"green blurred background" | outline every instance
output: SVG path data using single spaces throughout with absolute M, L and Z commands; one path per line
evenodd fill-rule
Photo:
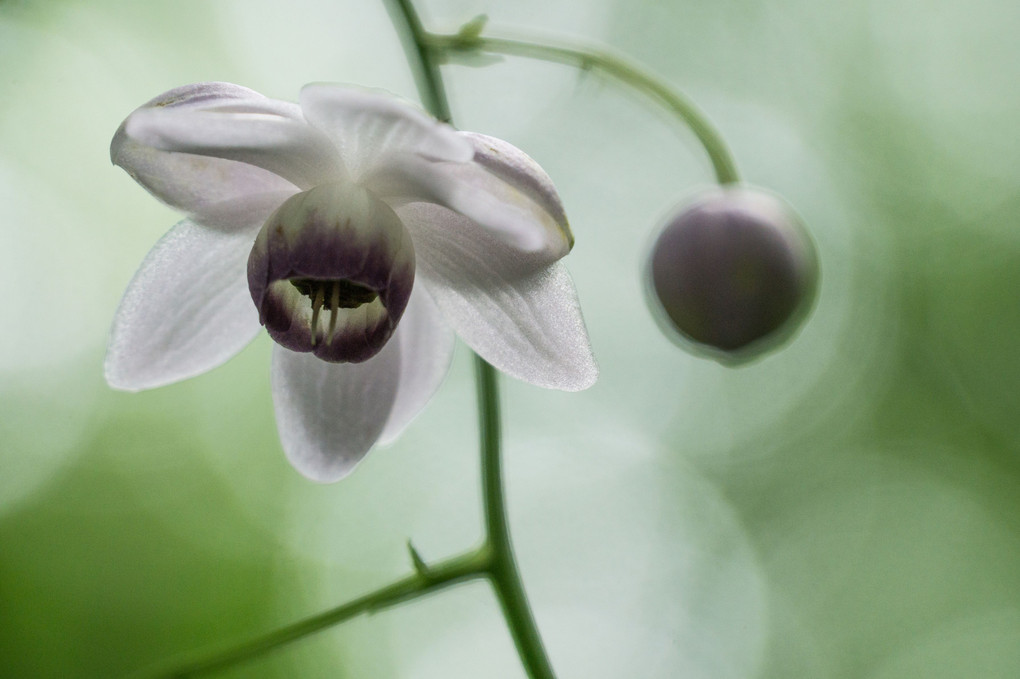
M 651 233 L 675 205 L 711 178 L 704 155 L 678 126 L 595 74 L 513 59 L 485 68 L 445 68 L 458 125 L 508 139 L 539 159 L 558 184 L 578 241 L 569 259 L 603 375 L 594 389 L 563 395 L 504 379 L 510 511 L 524 578 L 560 677 L 787 678 L 1020 677 L 1020 227 L 1020 46 L 1020 5 L 1002 0 L 775 0 L 422 0 L 420 8 L 429 27 L 449 30 L 485 11 L 494 30 L 524 28 L 596 41 L 630 54 L 694 97 L 722 128 L 749 182 L 781 192 L 802 214 L 818 244 L 824 278 L 815 311 L 798 337 L 779 353 L 736 371 L 684 354 L 660 334 L 645 305 L 639 273 Z M 268 384 L 269 339 L 264 336 L 224 367 L 185 383 L 141 394 L 114 393 L 100 376 L 106 334 L 120 295 L 147 250 L 176 219 L 108 161 L 108 142 L 130 110 L 173 85 L 223 79 L 291 100 L 304 82 L 328 80 L 382 87 L 415 99 L 414 85 L 383 6 L 371 1 L 0 1 L 0 554 L 0 677 L 119 677 L 188 650 L 240 640 L 334 605 L 410 571 L 403 541 L 410 536 L 427 560 L 474 545 L 481 531 L 472 372 L 463 346 L 442 392 L 396 445 L 375 451 L 351 478 L 327 487 L 307 482 L 288 466 L 277 443 Z M 479 583 L 347 624 L 220 675 L 225 677 L 520 678 L 523 674 L 491 593 Z

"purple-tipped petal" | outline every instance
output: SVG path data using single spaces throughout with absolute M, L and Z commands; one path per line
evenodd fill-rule
M 141 112 L 154 110 L 177 112 L 235 109 L 300 118 L 300 109 L 295 105 L 268 99 L 249 89 L 226 83 L 200 83 L 173 89 L 146 103 L 125 120 L 115 134 L 111 144 L 111 161 L 123 168 L 148 191 L 167 205 L 187 213 L 200 223 L 218 226 L 239 219 L 231 217 L 231 206 L 243 206 L 248 200 L 259 199 L 265 194 L 282 195 L 277 205 L 287 196 L 298 191 L 297 187 L 286 179 L 263 168 L 234 160 L 167 151 L 144 143 L 128 135 L 126 127 Z
M 111 158 L 165 203 L 195 214 L 203 204 L 265 191 L 275 191 L 296 187 L 307 188 L 326 181 L 341 179 L 346 175 L 338 156 L 328 139 L 305 122 L 297 104 L 269 99 L 249 89 L 224 83 L 200 83 L 172 90 L 157 97 L 132 113 L 119 128 L 111 145 Z
M 566 255 L 572 247 L 573 239 L 562 205 L 549 177 L 534 160 L 508 143 L 482 135 L 461 133 L 462 138 L 471 142 L 475 150 L 472 162 L 438 162 L 419 156 L 410 156 L 393 159 L 364 180 L 365 186 L 395 207 L 418 201 L 436 203 L 464 215 L 491 232 L 511 248 L 531 255 L 534 261 L 548 264 Z
M 145 109 L 135 113 L 125 124 L 126 135 L 140 143 L 164 151 L 237 161 L 267 170 L 302 188 L 309 188 L 318 184 L 341 179 L 345 174 L 331 145 L 325 137 L 303 122 L 276 113 L 219 111 L 179 111 L 171 109 Z
M 572 246 L 573 238 L 564 209 L 552 180 L 539 164 L 521 150 L 504 140 L 473 132 L 459 132 L 463 137 L 470 141 L 475 151 L 473 160 L 508 185 L 527 197 L 548 214 Z

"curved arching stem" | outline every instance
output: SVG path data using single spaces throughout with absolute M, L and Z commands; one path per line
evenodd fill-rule
M 455 35 L 424 34 L 425 46 L 440 55 L 454 53 L 485 52 L 530 58 L 571 65 L 581 70 L 599 70 L 636 90 L 660 105 L 683 122 L 695 135 L 707 153 L 714 169 L 717 181 L 721 184 L 732 184 L 741 181 L 733 156 L 724 140 L 706 115 L 689 99 L 652 75 L 644 68 L 606 51 L 578 46 L 558 45 L 529 41 L 482 36 L 475 31 L 462 31 Z

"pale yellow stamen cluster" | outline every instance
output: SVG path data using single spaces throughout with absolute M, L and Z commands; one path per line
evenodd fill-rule
M 291 284 L 311 300 L 312 315 L 311 320 L 311 343 L 313 347 L 317 345 L 320 313 L 324 306 L 328 309 L 330 316 L 325 340 L 327 344 L 331 343 L 335 334 L 339 309 L 352 309 L 374 301 L 378 296 L 377 292 L 359 284 L 346 280 L 291 279 Z

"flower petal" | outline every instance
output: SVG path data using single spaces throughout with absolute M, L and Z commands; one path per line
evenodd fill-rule
M 473 155 L 473 147 L 451 127 L 438 121 L 412 105 L 388 93 L 321 83 L 304 86 L 300 95 L 301 107 L 309 123 L 327 134 L 341 153 L 348 168 L 357 180 L 385 163 L 392 155 L 419 154 L 429 158 L 461 162 L 469 161 Z
M 399 388 L 396 399 L 379 441 L 384 444 L 389 443 L 396 439 L 419 413 L 438 389 L 447 375 L 453 356 L 455 344 L 455 334 L 443 320 L 441 313 L 424 286 L 419 285 L 414 288 L 408 305 L 397 329 L 390 342 L 398 344 L 401 354 L 401 371 Z
M 573 237 L 559 196 L 551 179 L 538 163 L 520 149 L 501 139 L 471 132 L 460 132 L 471 143 L 475 151 L 473 159 L 508 185 L 528 197 L 548 214 L 567 237 L 572 247 Z
M 310 354 L 293 352 L 280 346 L 274 346 L 272 369 L 272 387 L 278 432 L 287 458 L 300 473 L 317 482 L 334 482 L 349 474 L 377 441 L 393 407 L 400 379 L 401 355 L 398 343 L 390 342 L 381 352 L 366 362 L 355 364 L 327 363 Z
M 170 102 L 163 105 L 161 98 L 136 110 L 126 119 L 115 137 L 111 151 L 115 163 L 121 164 L 126 139 L 155 150 L 216 159 L 212 166 L 230 167 L 231 172 L 219 181 L 206 165 L 193 158 L 189 161 L 192 171 L 202 173 L 216 185 L 225 181 L 232 186 L 235 173 L 260 182 L 273 181 L 262 173 L 222 165 L 223 160 L 240 162 L 272 173 L 301 188 L 308 188 L 326 181 L 344 179 L 347 175 L 327 137 L 306 123 L 296 105 L 269 99 L 252 92 L 249 98 L 241 96 L 243 87 L 220 96 L 199 90 L 174 97 L 175 89 L 162 97 Z M 170 161 L 188 167 L 182 160 Z M 131 172 L 136 168 L 124 166 Z
M 289 195 L 299 190 L 292 183 L 264 169 L 236 161 L 164 151 L 144 144 L 128 136 L 126 128 L 134 113 L 118 129 L 111 144 L 111 161 L 122 167 L 137 181 L 158 199 L 174 208 L 191 214 L 199 222 L 209 224 L 212 220 L 208 212 L 224 212 L 219 206 L 269 192 L 281 192 Z M 267 111 L 285 111 L 278 106 L 285 103 L 268 99 L 249 89 L 226 83 L 200 83 L 174 89 L 155 98 L 139 109 L 201 110 L 211 108 L 246 106 L 251 111 L 264 106 Z M 300 118 L 300 111 L 296 110 L 295 114 Z
M 416 201 L 435 202 L 464 215 L 497 234 L 506 244 L 518 250 L 539 255 L 543 263 L 553 262 L 567 254 L 573 245 L 573 239 L 562 205 L 551 180 L 538 164 L 520 150 L 504 141 L 478 134 L 460 133 L 475 149 L 472 163 L 435 162 L 420 156 L 403 156 L 392 159 L 363 181 L 366 187 L 394 206 Z
M 115 388 L 133 391 L 161 386 L 203 373 L 221 364 L 239 352 L 259 331 L 258 315 L 248 292 L 245 263 L 258 225 L 245 230 L 221 231 L 206 228 L 185 219 L 168 232 L 149 253 L 126 290 L 115 317 L 105 364 L 105 375 L 108 383 Z
M 597 371 L 571 277 L 559 263 L 545 264 L 543 253 L 523 253 L 510 246 L 491 231 L 480 227 L 469 219 L 433 204 L 415 203 L 397 209 L 412 235 L 416 249 L 419 280 L 425 283 L 447 321 L 470 347 L 501 371 L 536 385 L 570 391 L 585 389 L 596 381 Z

